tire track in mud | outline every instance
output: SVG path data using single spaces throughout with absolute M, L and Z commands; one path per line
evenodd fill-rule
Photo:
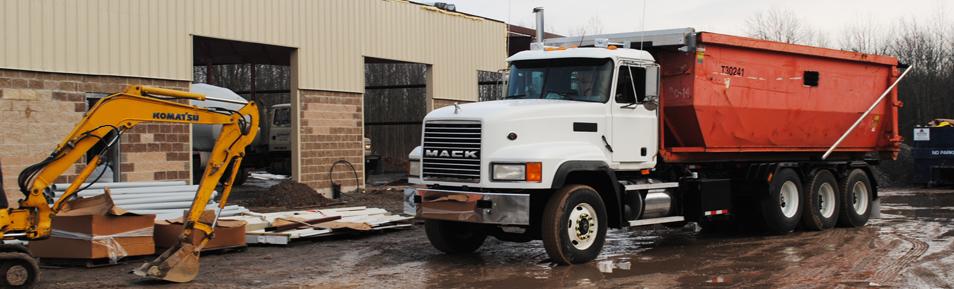
M 877 270 L 872 278 L 874 283 L 875 282 L 882 284 L 890 283 L 894 282 L 909 265 L 926 253 L 929 247 L 928 243 L 896 232 L 891 234 L 902 240 L 911 244 L 911 248 L 907 250 L 904 254 L 898 258 L 885 258 L 888 265 Z
M 838 280 L 848 276 L 853 277 L 859 274 L 859 264 L 871 264 L 871 251 L 861 250 L 844 251 L 843 248 L 851 248 L 871 246 L 871 241 L 857 232 L 839 228 L 816 233 L 805 241 L 809 244 L 801 250 L 808 256 L 797 262 L 797 270 L 786 270 L 779 276 L 762 285 L 769 287 L 780 286 L 777 284 L 789 284 L 780 288 L 834 288 L 840 285 Z M 860 260 L 857 262 L 838 262 L 834 260 Z
M 947 288 L 954 288 L 954 273 L 945 268 L 954 268 L 954 258 L 951 258 L 951 252 L 954 252 L 954 242 L 948 239 L 946 245 L 940 246 L 932 242 L 928 252 L 935 248 L 942 248 L 932 253 L 928 253 L 920 258 L 917 263 L 910 265 L 913 267 L 900 273 L 906 278 L 904 286 L 914 287 Z
M 864 276 L 855 279 L 866 279 L 873 271 L 863 269 L 860 275 L 852 269 L 856 262 L 833 262 L 833 255 L 839 255 L 837 259 L 845 258 L 851 260 L 874 259 L 867 263 L 878 262 L 869 250 L 852 250 L 848 252 L 841 251 L 838 247 L 866 248 L 872 246 L 870 237 L 861 236 L 849 229 L 834 229 L 822 232 L 805 232 L 782 237 L 768 237 L 764 239 L 740 242 L 718 243 L 709 247 L 725 247 L 729 245 L 736 248 L 745 247 L 745 251 L 724 260 L 703 266 L 699 269 L 704 270 L 710 267 L 734 267 L 740 263 L 759 264 L 755 259 L 772 260 L 767 263 L 760 263 L 762 270 L 757 270 L 742 278 L 747 286 L 774 288 L 832 288 L 839 285 L 838 279 L 846 272 Z M 837 266 L 837 270 L 832 270 L 832 266 Z M 835 243 L 844 240 L 843 244 Z

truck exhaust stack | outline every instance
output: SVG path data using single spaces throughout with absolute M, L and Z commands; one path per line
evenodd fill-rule
M 534 11 L 536 24 L 535 37 L 536 37 L 535 42 L 541 49 L 544 45 L 544 15 L 544 7 L 537 7 L 532 10 Z

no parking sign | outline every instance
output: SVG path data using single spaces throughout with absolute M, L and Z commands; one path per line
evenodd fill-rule
M 914 141 L 930 141 L 930 129 L 928 128 L 915 128 L 914 131 Z

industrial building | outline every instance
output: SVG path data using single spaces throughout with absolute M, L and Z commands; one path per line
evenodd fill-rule
M 130 1 L 87 0 L 78 1 L 12 0 L 0 2 L 0 93 L 0 153 L 5 191 L 11 200 L 17 199 L 16 173 L 45 157 L 97 99 L 133 83 L 186 90 L 193 82 L 228 83 L 221 73 L 210 73 L 221 67 L 249 66 L 251 79 L 239 94 L 265 104 L 290 103 L 292 132 L 290 173 L 294 179 L 326 193 L 330 185 L 329 175 L 346 187 L 364 184 L 363 176 L 355 185 L 348 169 L 329 174 L 332 163 L 341 159 L 352 163 L 362 177 L 365 137 L 369 130 L 389 130 L 386 126 L 419 123 L 426 111 L 456 102 L 478 101 L 480 75 L 506 69 L 508 27 L 505 23 L 416 3 L 384 0 L 178 1 L 152 0 Z M 191 129 L 186 125 L 144 124 L 123 135 L 112 166 L 117 181 L 191 180 L 193 168 Z M 378 64 L 415 65 L 420 75 L 405 78 L 418 83 L 368 82 L 368 68 Z M 415 97 L 393 98 L 388 101 L 368 101 L 366 96 L 374 89 L 418 89 Z M 285 79 L 266 81 L 255 75 L 256 67 L 286 67 Z M 366 112 L 376 111 L 393 119 L 374 118 L 375 126 L 368 128 Z M 59 180 L 68 182 L 78 174 L 78 166 Z M 255 87 L 262 83 L 280 83 L 275 87 Z M 405 117 L 396 113 L 408 111 L 416 113 Z M 390 150 L 407 152 L 405 147 Z

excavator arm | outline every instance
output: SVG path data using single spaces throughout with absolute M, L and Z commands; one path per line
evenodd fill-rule
M 23 170 L 18 179 L 18 184 L 25 198 L 19 201 L 19 208 L 8 208 L 0 211 L 0 235 L 5 239 L 43 239 L 50 235 L 52 218 L 73 195 L 86 188 L 80 188 L 99 165 L 103 164 L 105 152 L 127 131 L 142 123 L 222 124 L 221 134 L 217 140 L 186 219 L 180 242 L 191 242 L 193 229 L 203 232 L 205 237 L 199 244 L 178 245 L 173 248 L 194 255 L 194 264 L 181 264 L 180 268 L 194 267 L 194 272 L 180 272 L 165 262 L 171 253 L 167 252 L 144 268 L 149 272 L 139 275 L 181 282 L 191 281 L 198 272 L 198 252 L 213 233 L 214 224 L 205 224 L 198 221 L 219 181 L 227 171 L 231 171 L 225 182 L 216 217 L 226 203 L 234 178 L 245 152 L 245 148 L 251 143 L 258 132 L 259 114 L 254 102 L 243 103 L 243 107 L 237 111 L 213 108 L 204 108 L 175 102 L 182 99 L 205 100 L 205 95 L 175 90 L 141 86 L 129 86 L 122 92 L 105 97 L 89 110 L 66 138 L 60 143 L 46 159 Z M 61 196 L 54 201 L 51 194 L 46 192 L 55 179 L 81 159 L 98 144 L 100 148 Z M 169 271 L 180 275 L 167 277 Z M 156 269 L 164 266 L 169 268 Z

